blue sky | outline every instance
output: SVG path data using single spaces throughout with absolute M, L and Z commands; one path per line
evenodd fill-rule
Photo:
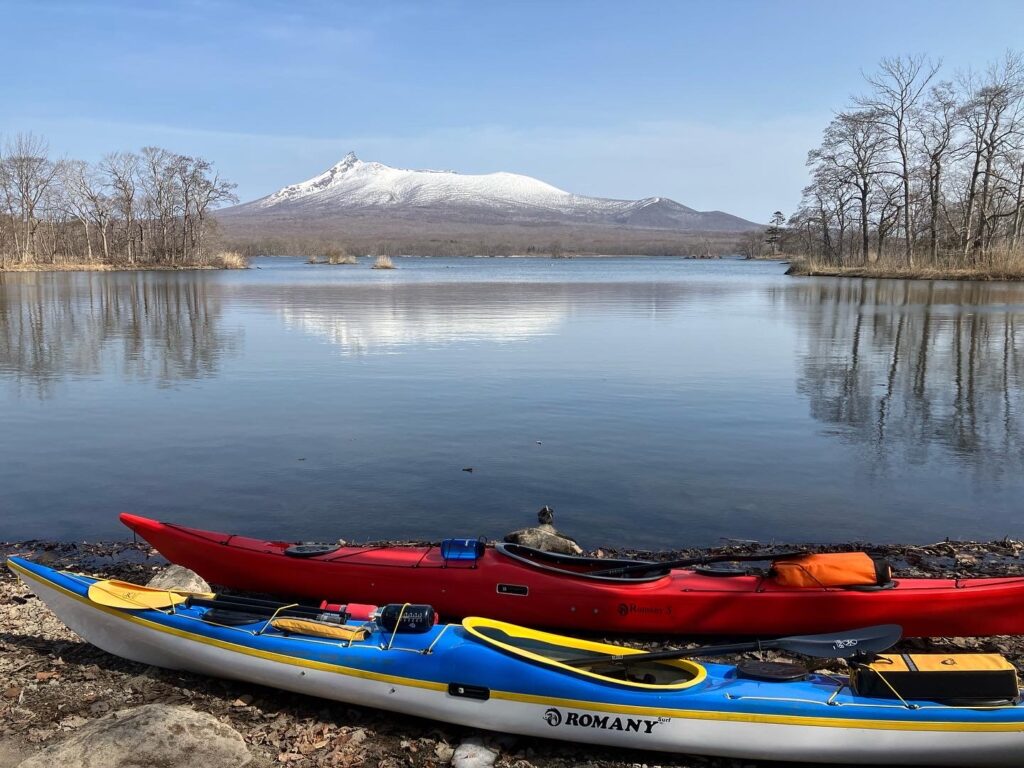
M 465 172 L 511 171 L 529 174 L 577 193 L 624 198 L 663 195 L 700 209 L 719 209 L 764 221 L 776 207 L 791 213 L 806 179 L 803 159 L 829 118 L 882 56 L 921 52 L 943 60 L 946 77 L 967 66 L 981 67 L 1013 46 L 1024 47 L 1024 0 L 842 2 L 719 0 L 715 2 L 453 2 L 275 2 L 214 0 L 210 2 L 66 2 L 0 0 L 7 77 L 0 79 L 0 135 L 29 130 L 45 135 L 56 154 L 93 160 L 107 151 L 154 144 L 211 158 L 247 200 L 314 175 L 353 150 L 361 157 L 403 167 L 449 168 Z

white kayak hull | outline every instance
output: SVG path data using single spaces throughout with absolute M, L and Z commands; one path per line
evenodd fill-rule
M 144 664 L 248 682 L 317 697 L 505 733 L 566 740 L 615 747 L 751 759 L 887 765 L 1024 765 L 1024 725 L 1012 730 L 963 729 L 883 727 L 874 721 L 862 728 L 845 721 L 838 727 L 821 723 L 819 718 L 794 716 L 787 722 L 717 716 L 699 712 L 666 717 L 654 710 L 648 715 L 554 697 L 505 696 L 496 690 L 486 702 L 450 695 L 447 685 L 370 672 L 351 666 L 337 666 L 237 650 L 224 643 L 205 642 L 195 634 L 158 627 L 127 612 L 102 608 L 34 574 L 18 569 L 18 573 L 69 628 L 88 642 L 112 654 Z

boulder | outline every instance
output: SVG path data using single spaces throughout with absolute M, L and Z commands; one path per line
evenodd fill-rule
M 499 750 L 484 743 L 483 739 L 476 736 L 465 738 L 455 749 L 451 759 L 451 765 L 455 768 L 492 768 L 499 755 Z
M 189 569 L 176 565 L 170 565 L 157 573 L 145 586 L 157 589 L 178 590 L 191 592 L 208 593 L 212 591 L 210 585 L 197 574 Z
M 209 714 L 194 711 L 186 707 L 152 704 L 118 712 L 81 727 L 74 735 L 45 749 L 20 763 L 18 768 L 116 768 L 196 768 L 202 766 L 233 768 L 248 764 L 252 758 L 241 735 Z
M 519 544 L 541 550 L 560 554 L 579 555 L 584 552 L 575 540 L 559 532 L 553 524 L 554 512 L 549 506 L 544 506 L 538 513 L 538 526 L 517 530 L 507 534 L 504 538 L 505 542 Z
M 27 751 L 24 746 L 16 742 L 14 738 L 0 738 L 0 768 L 13 768 L 23 761 L 27 755 Z

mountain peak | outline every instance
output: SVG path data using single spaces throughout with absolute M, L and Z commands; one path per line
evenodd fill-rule
M 331 170 L 346 170 L 361 162 L 358 158 L 354 151 L 350 151 L 345 155 L 343 159 L 334 165 Z

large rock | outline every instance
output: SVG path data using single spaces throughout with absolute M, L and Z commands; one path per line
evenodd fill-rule
M 203 593 L 211 592 L 211 586 L 197 574 L 189 569 L 176 565 L 170 565 L 157 573 L 145 586 L 157 589 L 176 590 Z
M 186 707 L 152 704 L 118 712 L 84 726 L 73 736 L 38 753 L 19 764 L 18 768 L 170 768 L 233 768 L 246 765 L 252 758 L 240 734 L 211 715 L 194 711 Z
M 27 750 L 24 746 L 16 742 L 14 738 L 0 738 L 0 768 L 15 768 L 26 758 Z
M 455 768 L 492 768 L 500 753 L 496 747 L 486 744 L 482 738 L 477 736 L 471 736 L 462 741 L 455 749 L 451 759 L 451 765 Z
M 514 531 L 504 537 L 505 542 L 514 543 L 549 552 L 561 554 L 580 555 L 583 551 L 575 540 L 557 531 L 553 524 L 553 510 L 545 505 L 538 513 L 538 526 Z

